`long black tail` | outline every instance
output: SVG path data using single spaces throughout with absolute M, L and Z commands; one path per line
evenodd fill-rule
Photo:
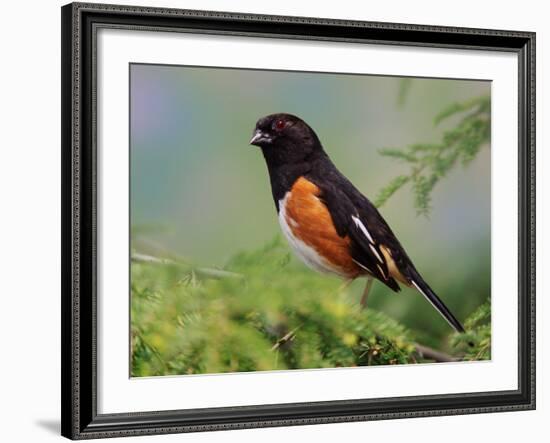
M 462 333 L 465 331 L 462 325 L 456 318 L 443 302 L 424 280 L 421 277 L 418 272 L 414 272 L 415 278 L 410 281 L 413 285 L 432 305 L 447 321 L 452 326 L 455 331 Z

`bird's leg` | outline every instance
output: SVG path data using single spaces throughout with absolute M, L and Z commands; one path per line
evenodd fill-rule
M 366 285 L 361 298 L 360 304 L 362 309 L 365 309 L 366 307 L 368 296 L 372 286 L 374 279 L 371 277 L 367 277 L 367 280 Z
M 353 279 L 346 279 L 339 287 L 337 292 L 340 294 L 341 293 L 353 282 Z

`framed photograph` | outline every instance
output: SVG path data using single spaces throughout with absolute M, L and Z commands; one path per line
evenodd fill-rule
M 525 32 L 74 3 L 62 7 L 62 435 L 72 439 L 93 438 L 535 409 L 535 34 Z

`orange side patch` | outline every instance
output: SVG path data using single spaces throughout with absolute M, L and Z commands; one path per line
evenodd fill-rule
M 347 236 L 343 238 L 338 235 L 333 224 L 331 216 L 327 208 L 319 199 L 320 191 L 316 185 L 301 176 L 294 184 L 285 207 L 286 211 L 286 221 L 292 231 L 293 235 L 315 250 L 321 256 L 330 263 L 348 278 L 355 278 L 362 274 L 360 267 L 353 261 L 350 252 L 350 240 Z

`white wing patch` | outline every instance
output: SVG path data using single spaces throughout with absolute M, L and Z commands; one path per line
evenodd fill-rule
M 383 261 L 375 247 L 371 244 L 369 244 L 369 246 L 371 250 L 375 255 L 378 261 L 382 264 L 384 264 L 384 261 Z
M 369 246 L 372 252 L 380 263 L 384 265 L 384 261 L 377 250 L 375 246 L 376 244 L 373 239 L 370 233 L 366 227 L 357 216 L 353 216 L 351 217 L 355 224 L 362 232 L 368 240 L 370 242 Z M 386 278 L 384 271 L 381 270 L 382 275 Z M 381 269 L 379 265 L 377 265 L 379 269 Z
M 367 228 L 364 225 L 358 217 L 352 215 L 352 219 L 356 225 L 363 233 L 366 236 L 370 243 L 375 244 L 375 243 Z
M 372 275 L 374 275 L 374 274 L 370 269 L 359 262 L 357 260 L 353 259 L 352 259 L 354 263 L 355 263 L 360 267 L 365 270 Z
M 377 264 L 377 267 L 384 278 L 385 279 L 387 280 L 388 278 L 386 274 L 381 266 Z

